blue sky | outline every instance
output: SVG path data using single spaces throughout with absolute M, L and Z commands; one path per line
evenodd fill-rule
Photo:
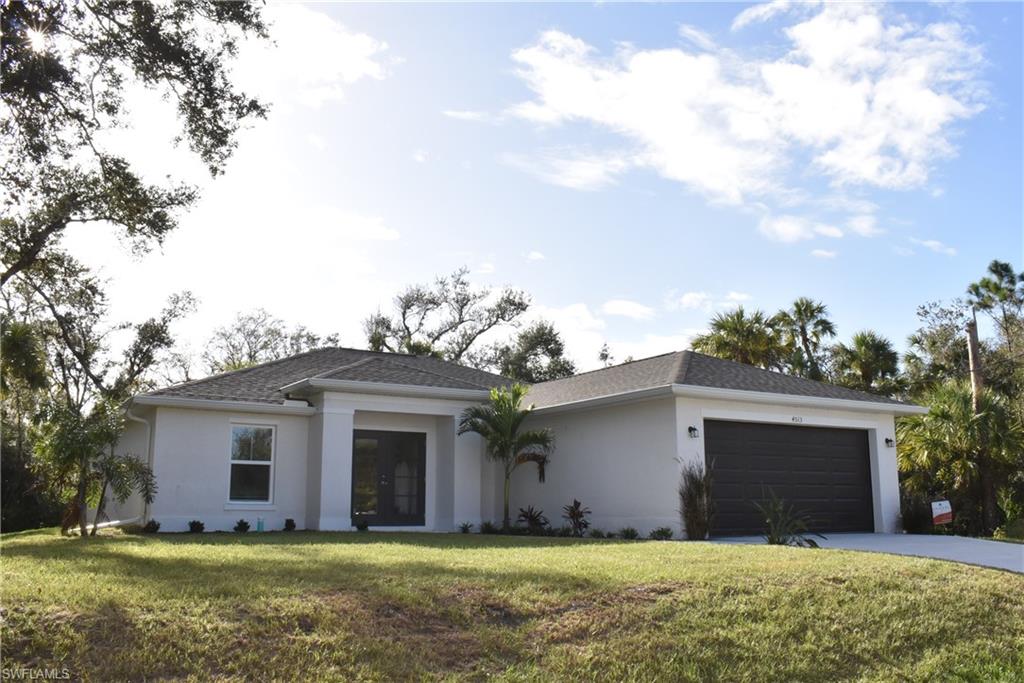
M 190 288 L 202 305 L 180 330 L 197 351 L 211 329 L 239 311 L 261 306 L 282 318 L 324 332 L 339 331 L 345 345 L 362 346 L 361 320 L 404 286 L 467 265 L 480 285 L 524 287 L 534 298 L 534 315 L 555 321 L 581 368 L 592 367 L 604 341 L 620 359 L 682 348 L 714 313 L 738 304 L 773 311 L 803 294 L 827 302 L 843 339 L 863 327 L 877 329 L 902 345 L 921 302 L 958 296 L 994 257 L 1022 265 L 1022 13 L 1020 3 L 945 5 L 799 5 L 772 4 L 270 5 L 276 47 L 246 46 L 235 68 L 238 80 L 273 104 L 272 115 L 245 132 L 226 174 L 211 183 L 187 152 L 166 144 L 173 121 L 153 93 L 138 93 L 134 129 L 113 137 L 151 173 L 193 179 L 204 187 L 204 198 L 161 249 L 139 259 L 85 230 L 69 236 L 69 243 L 111 279 L 113 314 L 128 318 L 148 315 L 163 295 Z

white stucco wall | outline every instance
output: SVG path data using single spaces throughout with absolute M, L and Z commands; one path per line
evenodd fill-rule
M 715 419 L 860 429 L 867 432 L 871 465 L 875 527 L 878 532 L 895 532 L 899 525 L 899 490 L 895 448 L 885 446 L 885 438 L 895 439 L 893 414 L 777 405 L 773 404 L 676 397 L 566 412 L 539 413 L 529 419 L 529 427 L 548 427 L 555 433 L 556 444 L 545 484 L 538 483 L 535 468 L 527 464 L 513 474 L 511 514 L 514 520 L 519 508 L 531 504 L 543 510 L 553 525 L 562 525 L 561 508 L 576 498 L 592 510 L 591 525 L 609 532 L 630 525 L 645 534 L 655 527 L 670 526 L 677 537 L 683 535 L 677 490 L 682 463 L 689 461 L 704 463 L 704 419 Z M 500 522 L 500 484 L 496 489 L 495 521 Z M 699 438 L 689 437 L 688 426 L 698 427 Z
M 150 434 L 145 425 L 134 421 L 128 421 L 115 450 L 118 455 L 136 457 L 145 461 L 148 459 Z M 105 504 L 105 518 L 99 521 L 125 521 L 137 518 L 141 519 L 145 513 L 143 499 L 137 494 L 132 495 L 124 503 L 120 503 L 113 498 L 109 498 L 110 492 L 108 490 L 108 499 Z M 94 519 L 94 510 L 89 510 L 89 521 Z
M 527 421 L 530 428 L 549 428 L 554 432 L 556 444 L 544 483 L 538 483 L 536 468 L 529 464 L 519 467 L 513 475 L 510 513 L 514 521 L 520 507 L 531 505 L 542 510 L 554 526 L 563 525 L 562 508 L 576 498 L 593 511 L 590 518 L 592 526 L 611 532 L 630 525 L 645 533 L 656 527 L 669 526 L 680 532 L 675 489 L 678 475 L 674 398 L 662 398 L 648 401 L 580 411 L 534 415 Z M 500 512 L 494 522 L 500 523 Z
M 302 416 L 236 413 L 227 411 L 187 409 L 160 407 L 156 410 L 153 440 L 153 467 L 159 489 L 149 515 L 161 523 L 161 531 L 186 531 L 190 520 L 196 519 L 203 522 L 207 531 L 230 531 L 239 519 L 245 518 L 255 530 L 257 517 L 264 517 L 266 529 L 281 529 L 286 518 L 293 518 L 300 529 L 306 525 L 306 482 L 307 442 L 310 418 Z M 230 448 L 231 430 L 234 424 L 275 426 L 272 503 L 229 503 Z
M 770 423 L 811 427 L 830 427 L 860 429 L 867 431 L 871 469 L 875 532 L 895 533 L 899 526 L 899 489 L 896 448 L 885 446 L 885 438 L 895 439 L 894 416 L 890 413 L 838 410 L 799 406 L 782 406 L 773 404 L 689 398 L 676 398 L 676 413 L 678 448 L 681 460 L 703 463 L 705 458 L 703 421 L 707 419 Z M 688 426 L 697 426 L 700 431 L 699 439 L 690 438 L 687 431 Z
M 189 520 L 202 520 L 207 531 L 231 531 L 238 519 L 245 518 L 255 530 L 257 517 L 262 517 L 268 530 L 281 529 L 286 518 L 293 518 L 300 529 L 351 530 L 351 476 L 352 434 L 354 429 L 417 432 L 426 434 L 425 525 L 409 528 L 427 531 L 449 531 L 465 520 L 479 525 L 485 494 L 481 487 L 482 445 L 478 435 L 456 435 L 457 417 L 468 404 L 463 401 L 330 393 L 315 398 L 316 413 L 309 416 L 233 412 L 224 410 L 160 407 L 152 410 L 152 462 L 159 489 L 148 516 L 160 522 L 162 532 L 186 531 Z M 229 503 L 230 430 L 234 424 L 275 426 L 272 503 Z M 125 448 L 142 448 L 144 425 L 132 425 L 122 442 Z M 142 514 L 141 502 L 118 514 Z M 389 531 L 402 527 L 380 527 Z

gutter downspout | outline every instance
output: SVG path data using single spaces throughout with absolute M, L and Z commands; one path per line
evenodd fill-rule
M 130 407 L 125 408 L 125 415 L 127 419 L 145 425 L 146 431 L 145 437 L 146 451 L 146 462 L 151 471 L 153 466 L 152 459 L 151 434 L 151 426 L 149 421 L 132 413 Z M 149 515 L 149 503 L 144 501 L 143 513 L 141 518 L 143 522 L 148 521 Z

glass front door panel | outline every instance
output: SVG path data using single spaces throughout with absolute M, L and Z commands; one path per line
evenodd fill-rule
M 357 437 L 354 442 L 353 455 L 353 516 L 357 517 L 374 516 L 378 514 L 378 455 L 380 451 L 380 444 L 378 439 L 374 438 Z
M 355 521 L 381 525 L 424 525 L 425 460 L 425 433 L 356 430 L 354 435 L 352 513 Z

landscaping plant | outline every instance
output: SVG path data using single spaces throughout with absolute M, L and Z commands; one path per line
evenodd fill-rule
M 233 529 L 237 533 L 244 533 L 248 532 L 250 528 L 250 524 L 244 519 L 240 519 L 236 524 Z
M 158 521 L 151 519 L 142 527 L 142 533 L 157 533 L 160 528 L 160 524 Z
M 464 522 L 459 525 L 459 529 L 460 533 L 467 534 L 471 532 L 473 528 L 473 524 L 469 522 Z
M 543 534 L 549 525 L 549 519 L 544 515 L 542 510 L 537 510 L 531 505 L 524 509 L 520 507 L 517 523 L 523 523 L 530 534 Z
M 205 529 L 204 523 L 199 520 L 191 520 L 188 524 L 190 534 L 191 533 L 203 533 Z
M 819 547 L 817 542 L 807 537 L 808 531 L 807 518 L 790 504 L 777 497 L 775 493 L 769 489 L 769 496 L 767 500 L 754 504 L 764 517 L 766 528 L 764 538 L 768 544 L 815 548 Z M 823 535 L 815 533 L 819 538 L 826 539 Z
M 295 531 L 296 527 L 296 523 L 294 519 L 290 518 L 286 518 L 284 525 L 284 531 L 288 532 Z
M 712 510 L 711 489 L 711 467 L 706 467 L 698 463 L 688 462 L 683 465 L 678 491 L 680 500 L 680 512 L 686 533 L 686 537 L 690 540 L 705 540 L 710 534 Z
M 639 538 L 639 534 L 638 530 L 633 527 L 628 527 L 628 526 L 618 530 L 617 535 L 621 538 L 627 540 L 635 540 Z
M 587 529 L 591 525 L 589 521 L 585 519 L 586 515 L 590 514 L 591 510 L 582 505 L 580 501 L 574 499 L 571 505 L 567 505 L 563 507 L 563 518 L 568 521 L 572 536 L 579 537 L 583 537 Z
M 537 465 L 539 482 L 544 482 L 545 468 L 554 445 L 554 437 L 549 429 L 532 430 L 522 429 L 524 421 L 533 407 L 522 408 L 522 402 L 528 390 L 526 386 L 518 383 L 508 387 L 491 389 L 488 403 L 467 408 L 460 417 L 458 434 L 477 433 L 484 439 L 488 456 L 502 465 L 504 476 L 503 499 L 503 529 L 507 531 L 511 528 L 509 509 L 511 473 L 520 465 L 531 462 Z
M 672 528 L 667 527 L 661 527 L 654 529 L 650 532 L 649 537 L 651 540 L 662 541 L 672 540 L 673 534 Z

